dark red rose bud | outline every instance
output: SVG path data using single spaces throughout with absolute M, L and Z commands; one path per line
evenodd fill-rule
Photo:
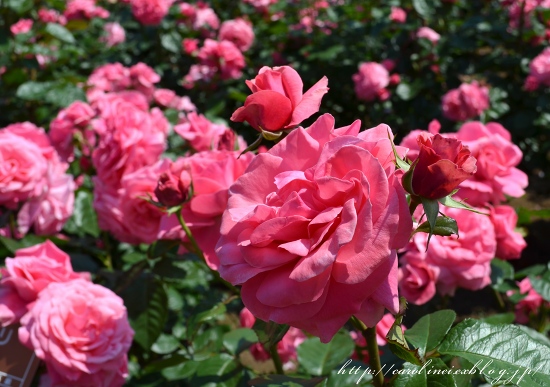
M 161 174 L 156 188 L 154 192 L 158 202 L 167 207 L 172 207 L 177 206 L 185 202 L 188 194 L 190 181 L 188 173 L 184 171 L 179 178 L 171 172 L 166 172 Z
M 417 138 L 420 149 L 419 156 L 413 167 L 409 170 L 405 176 L 404 181 L 410 181 L 410 186 L 405 188 L 412 194 L 425 198 L 434 200 L 442 198 L 449 195 L 457 188 L 459 184 L 473 175 L 476 171 L 476 159 L 470 154 L 470 150 L 462 145 L 461 141 L 451 138 L 447 138 L 437 134 L 435 135 L 424 133 Z
M 222 150 L 233 151 L 235 150 L 235 143 L 237 138 L 235 133 L 231 130 L 227 129 L 222 135 L 219 140 L 218 146 L 218 150 Z

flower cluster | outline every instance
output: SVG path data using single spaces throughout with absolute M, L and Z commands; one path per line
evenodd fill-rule
M 19 339 L 26 346 L 35 351 L 36 356 L 45 362 L 48 372 L 47 378 L 52 385 L 108 386 L 122 386 L 128 374 L 127 363 L 127 353 L 130 347 L 134 333 L 128 322 L 126 311 L 121 298 L 107 288 L 92 283 L 89 273 L 75 273 L 72 268 L 69 256 L 49 241 L 44 243 L 16 251 L 15 258 L 6 258 L 6 269 L 1 269 L 0 292 L 0 325 L 5 326 L 20 322 Z

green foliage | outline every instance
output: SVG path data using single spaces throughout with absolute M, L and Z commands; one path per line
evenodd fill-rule
M 329 343 L 325 344 L 321 343 L 319 338 L 311 338 L 306 340 L 299 346 L 297 351 L 298 355 L 298 360 L 301 366 L 311 375 L 327 375 L 336 367 L 348 359 L 353 351 L 354 347 L 353 341 L 347 332 L 338 332 Z
M 445 336 L 456 319 L 456 313 L 451 310 L 442 310 L 424 316 L 412 327 L 405 331 L 405 337 L 409 343 L 413 344 L 418 349 L 421 356 L 423 356 L 428 352 L 434 350 Z

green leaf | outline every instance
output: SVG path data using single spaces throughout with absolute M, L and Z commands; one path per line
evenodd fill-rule
M 222 387 L 237 386 L 241 375 L 238 363 L 232 356 L 223 353 L 209 358 L 203 361 L 199 362 L 194 375 L 189 383 L 192 386 L 203 386 Z
M 299 364 L 304 367 L 309 374 L 320 376 L 329 374 L 334 368 L 340 364 L 352 354 L 355 346 L 348 332 L 340 331 L 333 338 L 329 343 L 325 344 L 321 343 L 319 338 L 311 338 L 304 341 L 297 349 Z
M 395 160 L 398 167 L 398 168 L 403 169 L 406 173 L 412 167 L 405 161 L 400 158 L 397 152 L 394 142 L 392 138 L 389 129 L 388 131 L 388 137 L 390 141 L 392 148 Z
M 48 23 L 45 29 L 46 33 L 58 39 L 63 42 L 71 44 L 77 43 L 75 39 L 71 32 L 63 26 L 59 24 L 55 23 Z
M 417 13 L 424 18 L 427 19 L 432 15 L 434 9 L 434 5 L 432 4 L 428 4 L 427 0 L 413 0 L 413 6 Z
M 212 320 L 222 315 L 226 312 L 226 307 L 224 303 L 218 303 L 210 309 L 197 314 L 190 319 L 188 331 L 192 334 L 195 332 L 202 323 Z
M 439 211 L 439 204 L 437 200 L 433 200 L 424 198 L 421 198 L 421 200 L 427 219 L 429 226 L 429 231 L 428 244 L 429 246 L 429 241 L 433 233 L 436 224 Z
M 184 365 L 187 359 L 183 354 L 176 353 L 164 358 L 147 364 L 142 370 L 143 374 L 147 374 L 151 373 L 158 372 L 165 369 L 176 366 Z
M 424 316 L 412 327 L 405 332 L 405 336 L 408 341 L 419 349 L 420 354 L 423 356 L 428 352 L 435 349 L 448 332 L 456 318 L 456 313 L 451 310 L 442 310 Z
M 163 355 L 168 354 L 174 352 L 178 349 L 180 345 L 179 341 L 173 336 L 165 334 L 161 334 L 151 348 L 152 352 Z
M 445 374 L 438 373 L 437 370 L 444 372 L 449 372 L 450 370 L 441 359 L 435 358 L 431 358 L 422 366 L 405 363 L 404 368 L 401 370 L 397 371 L 398 376 L 395 380 L 393 386 L 396 387 L 424 387 L 428 386 L 433 387 L 452 387 L 456 386 L 455 380 L 453 378 L 449 373 Z
M 65 227 L 66 231 L 82 236 L 87 234 L 97 238 L 99 236 L 100 232 L 97 221 L 97 216 L 93 206 L 93 197 L 92 193 L 84 190 L 81 190 L 77 192 L 74 204 L 73 216 L 71 217 Z
M 469 206 L 463 202 L 461 201 L 455 201 L 451 196 L 452 194 L 450 195 L 437 200 L 442 204 L 447 207 L 454 208 L 463 209 L 480 214 L 487 215 L 487 213 L 481 212 Z
M 319 377 L 311 379 L 307 379 L 292 377 L 285 375 L 267 375 L 260 377 L 256 378 L 249 381 L 249 386 L 260 387 L 277 387 L 281 386 L 296 387 L 314 387 L 319 385 L 324 379 Z
M 550 301 L 550 271 L 548 271 L 541 277 L 537 277 L 530 274 L 529 279 L 534 290 L 542 296 L 546 301 Z
M 195 361 L 187 361 L 174 366 L 170 367 L 165 367 L 161 372 L 163 377 L 170 381 L 188 379 L 196 372 L 201 362 Z
M 436 235 L 445 236 L 458 235 L 458 227 L 456 221 L 452 218 L 445 216 L 437 216 L 435 224 L 433 228 L 433 234 Z M 430 225 L 428 221 L 421 223 L 413 233 L 414 235 L 418 232 L 430 232 Z
M 482 318 L 479 320 L 490 324 L 512 324 L 515 319 L 515 314 L 510 312 L 511 313 L 496 314 Z
M 16 96 L 22 99 L 30 101 L 38 101 L 43 99 L 47 91 L 53 87 L 54 82 L 40 82 L 30 81 L 20 85 L 16 92 Z
M 5 3 L 8 8 L 10 8 L 19 14 L 22 14 L 32 9 L 33 5 L 33 0 L 4 0 Z
M 78 100 L 85 101 L 86 97 L 85 92 L 74 84 L 65 81 L 61 81 L 54 84 L 51 89 L 47 90 L 44 96 L 44 100 L 56 106 L 61 107 L 65 107 Z
M 539 333 L 539 332 L 524 325 L 515 325 L 528 335 L 534 340 L 539 342 L 540 343 L 549 347 L 550 349 L 550 337 L 549 339 L 546 335 Z
M 422 365 L 424 362 L 422 358 L 419 353 L 418 349 L 414 349 L 406 348 L 403 346 L 399 345 L 389 342 L 388 345 L 392 353 L 401 359 L 413 364 L 418 365 Z
M 179 54 L 181 51 L 181 44 L 182 38 L 175 32 L 170 32 L 172 33 L 163 34 L 160 38 L 162 47 L 163 47 L 167 50 L 173 53 Z
M 231 354 L 236 355 L 249 348 L 253 344 L 258 342 L 258 338 L 256 334 L 252 329 L 244 328 L 240 328 L 231 331 L 227 333 L 223 337 L 223 345 Z
M 163 330 L 168 311 L 167 301 L 167 295 L 161 282 L 149 276 L 144 276 L 136 280 L 121 293 L 126 305 L 131 325 L 135 332 L 134 340 L 144 349 L 148 351 L 155 342 Z
M 464 358 L 474 364 L 477 369 L 494 384 L 500 373 L 503 373 L 498 384 L 514 383 L 521 387 L 550 386 L 550 347 L 536 341 L 521 329 L 513 325 L 494 325 L 471 319 L 467 319 L 455 326 L 444 339 L 439 348 L 440 353 Z
M 267 323 L 260 319 L 256 319 L 253 329 L 256 333 L 260 343 L 261 343 L 269 353 L 271 347 L 275 345 L 279 342 L 289 329 L 289 325 L 279 324 L 272 321 L 267 322 Z
M 511 289 L 509 282 L 513 280 L 514 274 L 514 270 L 511 264 L 506 261 L 496 258 L 491 261 L 491 283 L 493 288 L 498 291 L 504 292 Z
M 15 253 L 18 250 L 23 248 L 30 247 L 43 242 L 47 239 L 46 238 L 37 236 L 32 234 L 27 234 L 23 239 L 17 240 L 1 236 L 0 237 L 0 241 L 11 253 Z

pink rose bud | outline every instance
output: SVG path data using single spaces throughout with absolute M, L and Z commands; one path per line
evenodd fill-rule
M 235 122 L 247 122 L 258 131 L 276 131 L 293 128 L 318 111 L 323 96 L 328 90 L 328 80 L 325 76 L 303 95 L 303 84 L 300 76 L 294 69 L 288 66 L 281 66 L 272 68 L 264 67 L 260 70 L 258 76 L 253 80 L 245 82 L 253 93 L 246 99 L 244 107 L 239 108 L 233 113 L 231 120 Z
M 469 149 L 463 146 L 461 141 L 450 138 L 446 138 L 438 134 L 434 135 L 423 133 L 417 138 L 420 150 L 418 158 L 415 166 L 410 169 L 405 175 L 404 180 L 412 178 L 410 186 L 405 188 L 412 194 L 420 196 L 428 199 L 440 199 L 452 193 L 458 186 L 462 182 L 472 176 L 476 171 L 476 160 L 471 154 Z M 405 186 L 409 184 L 404 183 Z
M 161 174 L 156 188 L 154 192 L 158 202 L 167 207 L 172 207 L 177 206 L 186 201 L 189 192 L 190 176 L 186 171 L 183 171 L 179 177 L 169 172 L 165 172 Z
M 219 140 L 218 146 L 218 150 L 222 150 L 233 151 L 235 148 L 235 143 L 237 139 L 236 133 L 231 130 L 232 129 L 227 129 L 221 136 Z

